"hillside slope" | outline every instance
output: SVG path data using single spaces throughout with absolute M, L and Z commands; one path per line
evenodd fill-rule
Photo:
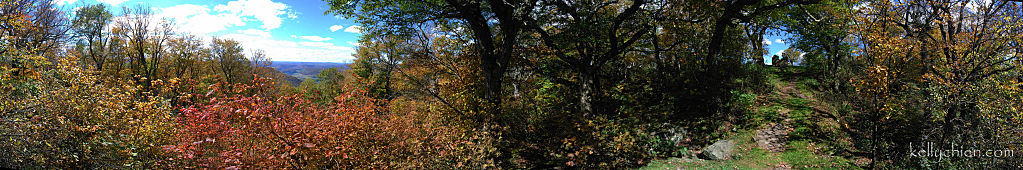
M 339 68 L 339 70 L 344 70 L 349 68 L 349 64 L 345 63 L 316 62 L 300 62 L 278 61 L 274 61 L 270 66 L 280 71 L 294 77 L 298 78 L 300 82 L 306 78 L 315 79 L 316 76 L 321 70 L 334 67 Z
M 770 68 L 769 81 L 773 90 L 769 93 L 756 96 L 756 100 L 749 108 L 746 116 L 747 124 L 732 132 L 723 135 L 722 139 L 729 140 L 735 143 L 731 159 L 721 160 L 705 160 L 704 156 L 696 157 L 670 158 L 655 160 L 642 169 L 766 169 L 791 169 L 822 168 L 859 169 L 866 166 L 867 159 L 853 156 L 849 152 L 855 152 L 845 119 L 840 115 L 847 115 L 848 109 L 841 109 L 845 105 L 823 100 L 825 93 L 812 88 L 817 82 L 805 75 L 801 67 L 791 67 L 787 68 Z
M 296 87 L 301 83 L 302 79 L 300 79 L 282 72 L 275 68 L 269 67 L 260 67 L 260 72 L 269 73 L 270 77 L 280 82 L 285 82 L 291 86 Z

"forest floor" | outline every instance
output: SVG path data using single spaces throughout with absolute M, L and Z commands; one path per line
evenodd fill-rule
M 670 158 L 655 160 L 642 169 L 805 169 L 809 168 L 816 169 L 822 168 L 835 169 L 857 169 L 864 164 L 864 159 L 845 156 L 841 156 L 843 151 L 854 150 L 851 138 L 844 129 L 848 129 L 848 119 L 840 115 L 848 115 L 848 105 L 827 101 L 817 96 L 825 96 L 826 93 L 818 89 L 820 83 L 804 74 L 803 68 L 791 67 L 789 68 L 770 68 L 769 83 L 773 89 L 770 93 L 758 95 L 749 110 L 746 125 L 737 127 L 738 130 L 723 135 L 722 139 L 732 140 L 735 144 L 730 160 L 706 160 L 698 158 Z

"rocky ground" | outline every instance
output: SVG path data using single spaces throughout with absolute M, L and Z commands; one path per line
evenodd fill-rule
M 754 105 L 753 126 L 725 134 L 723 138 L 695 151 L 697 156 L 667 158 L 654 161 L 641 169 L 795 169 L 818 168 L 859 169 L 858 158 L 839 156 L 838 151 L 847 150 L 851 145 L 847 134 L 843 133 L 844 123 L 838 115 L 834 105 L 816 97 L 823 93 L 808 87 L 813 82 L 806 79 L 799 69 L 791 68 L 772 71 L 771 82 L 774 90 L 769 94 L 757 96 L 757 101 Z

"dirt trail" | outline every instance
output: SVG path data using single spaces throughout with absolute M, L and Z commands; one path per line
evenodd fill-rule
M 781 123 L 773 123 L 766 128 L 756 131 L 755 136 L 755 141 L 757 146 L 770 152 L 781 152 L 785 150 L 785 140 L 788 135 L 787 127 Z
M 788 136 L 788 128 L 786 125 L 791 120 L 787 118 L 788 113 L 792 111 L 791 109 L 783 107 L 778 110 L 779 115 L 783 122 L 770 123 L 767 127 L 760 129 L 755 132 L 754 140 L 759 148 L 772 152 L 783 152 L 785 149 L 785 141 Z M 782 96 L 805 98 L 807 96 L 795 89 L 794 81 L 789 81 L 786 85 L 778 87 L 781 92 Z
M 777 109 L 780 122 L 773 122 L 755 132 L 754 140 L 757 146 L 770 152 L 781 152 L 785 150 L 785 145 L 788 135 L 791 131 L 790 126 L 793 123 L 789 113 L 798 108 L 790 108 L 790 106 L 783 104 L 784 107 Z M 769 102 L 782 104 L 788 100 L 795 98 L 802 99 L 806 101 L 804 109 L 809 109 L 814 112 L 821 113 L 826 118 L 821 121 L 837 123 L 838 119 L 835 115 L 828 111 L 828 107 L 824 105 L 812 94 L 807 94 L 798 88 L 797 83 L 799 78 L 793 77 L 781 78 L 779 82 L 773 85 L 779 91 L 775 92 L 776 98 Z
M 836 115 L 835 115 L 829 111 L 829 107 L 823 105 L 821 101 L 817 100 L 815 95 L 810 94 L 806 94 L 801 91 L 796 89 L 795 81 L 798 81 L 794 78 L 787 80 L 788 82 L 786 85 L 779 88 L 782 92 L 782 94 L 792 97 L 803 99 L 809 101 L 808 107 L 814 111 L 819 113 L 823 113 L 830 118 L 837 119 Z
M 798 90 L 796 90 L 795 81 L 796 80 L 789 80 L 787 84 L 784 86 L 780 87 L 780 91 L 781 90 L 783 94 L 804 99 L 810 100 L 807 96 Z

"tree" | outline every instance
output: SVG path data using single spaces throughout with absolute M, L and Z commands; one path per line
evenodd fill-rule
M 269 73 L 264 72 L 258 68 L 266 67 L 270 67 L 272 64 L 271 58 L 267 57 L 264 50 L 254 50 L 251 56 L 250 57 L 251 59 L 250 66 L 249 66 L 252 70 L 252 74 L 257 75 L 263 76 L 267 76 Z
M 66 41 L 64 36 L 67 29 L 67 19 L 63 17 L 63 12 L 53 7 L 51 1 L 39 0 L 22 0 L 18 1 L 0 1 L 0 42 L 0 69 L 2 73 L 0 89 L 4 90 L 3 101 L 19 101 L 24 97 L 29 96 L 38 91 L 32 90 L 38 79 L 42 68 L 49 64 L 48 60 L 58 54 L 59 45 Z M 11 103 L 4 102 L 4 111 L 18 110 L 18 106 L 11 105 Z
M 332 0 L 327 3 L 332 7 L 326 12 L 349 17 L 357 17 L 361 23 L 370 34 L 377 34 L 391 32 L 408 35 L 417 33 L 412 28 L 419 23 L 446 25 L 452 22 L 457 22 L 467 28 L 473 40 L 473 48 L 480 70 L 483 74 L 481 87 L 483 93 L 481 97 L 487 101 L 486 114 L 481 114 L 472 119 L 485 126 L 495 123 L 492 117 L 501 114 L 501 108 L 503 80 L 510 60 L 513 56 L 521 30 L 524 29 L 524 23 L 529 13 L 524 11 L 533 11 L 537 0 L 525 1 L 462 1 L 458 0 L 428 1 L 352 0 Z
M 119 28 L 123 30 L 120 35 L 127 43 L 128 50 L 124 52 L 130 56 L 128 61 L 132 75 L 128 76 L 137 83 L 141 85 L 147 90 L 151 90 L 151 81 L 156 79 L 151 73 L 155 73 L 156 68 L 151 68 L 153 62 L 159 61 L 153 61 L 147 56 L 149 47 L 147 40 L 150 38 L 150 25 L 152 21 L 152 15 L 151 10 L 147 7 L 139 5 L 134 8 L 122 7 L 123 15 L 126 19 L 117 22 Z
M 68 29 L 68 20 L 64 16 L 64 12 L 53 6 L 53 1 L 45 0 L 5 0 L 0 2 L 0 122 L 0 135 L 4 136 L 0 142 L 0 152 L 5 154 L 0 161 L 6 167 L 31 167 L 32 163 L 41 162 L 23 163 L 33 156 L 41 157 L 47 156 L 36 150 L 27 151 L 26 148 L 38 148 L 42 146 L 34 139 L 46 139 L 44 135 L 35 136 L 26 128 L 37 122 L 30 122 L 34 117 L 33 111 L 40 109 L 39 97 L 46 95 L 47 68 L 51 66 L 51 59 L 55 59 L 66 39 L 65 34 Z
M 772 66 L 781 67 L 783 67 L 787 65 L 788 64 L 777 55 L 772 55 Z
M 329 102 L 334 100 L 333 98 L 343 93 L 343 82 L 345 78 L 343 74 L 335 67 L 322 69 L 316 77 L 317 81 L 317 86 L 319 90 L 320 100 Z
M 78 37 L 84 38 L 84 46 L 85 50 L 82 51 L 86 57 L 81 57 L 81 58 L 90 60 L 96 70 L 102 73 L 103 67 L 107 59 L 106 52 L 109 41 L 109 36 L 106 30 L 106 27 L 111 21 L 112 16 L 106 8 L 106 6 L 101 4 L 95 4 L 79 8 L 76 12 L 76 17 L 72 22 L 72 27 Z
M 210 48 L 215 66 L 221 77 L 223 82 L 230 84 L 241 83 L 246 80 L 250 72 L 248 68 L 250 64 L 248 60 L 244 55 L 242 46 L 236 41 L 227 39 L 213 38 Z
M 541 21 L 535 19 L 527 18 L 528 27 L 533 31 L 537 32 L 538 37 L 549 50 L 553 51 L 554 55 L 577 75 L 576 86 L 579 86 L 578 103 L 580 116 L 588 116 L 602 111 L 594 108 L 595 101 L 601 101 L 602 95 L 601 81 L 603 68 L 606 64 L 623 58 L 623 54 L 629 51 L 642 38 L 648 34 L 652 27 L 649 23 L 654 18 L 659 16 L 660 9 L 648 7 L 640 8 L 651 2 L 643 0 L 637 0 L 630 3 L 609 3 L 593 1 L 567 3 L 563 1 L 544 1 L 540 9 L 550 9 L 555 12 L 537 14 Z M 599 12 L 603 10 L 622 11 L 608 14 Z
M 765 3 L 765 1 L 755 0 L 737 0 L 735 1 L 721 1 L 713 2 L 716 6 L 723 7 L 720 12 L 720 15 L 714 17 L 711 36 L 709 38 L 709 42 L 706 47 L 706 52 L 702 58 L 706 76 L 706 79 L 701 81 L 706 82 L 705 86 L 711 87 L 708 91 L 708 96 L 713 100 L 709 101 L 714 109 L 724 104 L 723 95 L 727 90 L 723 85 L 729 79 L 721 79 L 733 77 L 727 74 L 733 72 L 737 68 L 736 64 L 740 61 L 721 49 L 729 46 L 723 46 L 732 28 L 736 27 L 738 23 L 749 23 L 757 18 L 774 13 L 791 6 L 815 4 L 822 2 L 819 0 L 786 0 L 773 3 Z
M 161 71 L 166 70 L 166 59 L 168 55 L 169 42 L 176 36 L 174 32 L 174 23 L 163 18 L 159 18 L 154 22 L 158 22 L 156 26 L 152 28 L 155 33 L 150 37 L 147 43 L 149 47 L 148 48 L 149 58 L 146 75 L 149 75 L 151 80 L 162 80 L 167 79 L 171 76 L 165 73 L 161 73 Z
M 870 3 L 856 19 L 858 26 L 854 28 L 860 48 L 858 59 L 866 64 L 863 76 L 857 79 L 855 86 L 867 105 L 869 119 L 879 123 L 871 125 L 870 136 L 872 152 L 875 161 L 897 159 L 899 151 L 886 151 L 889 143 L 913 142 L 960 143 L 1001 131 L 991 127 L 1005 128 L 1004 121 L 993 121 L 1005 118 L 987 110 L 1002 110 L 991 108 L 981 108 L 980 104 L 999 93 L 1000 89 L 987 84 L 1003 84 L 1019 66 L 1011 62 L 1021 57 L 1013 51 L 1020 51 L 1016 45 L 1022 32 L 1015 24 L 1021 22 L 1013 16 L 1020 13 L 1019 4 L 1005 1 L 976 2 L 970 1 L 932 2 L 893 1 L 887 2 Z M 913 132 L 882 130 L 890 126 L 905 126 L 928 128 L 927 132 Z M 1001 145 L 995 139 L 971 143 L 976 146 L 992 147 Z M 977 161 L 964 160 L 951 163 L 969 166 Z M 915 124 L 892 123 L 892 122 L 924 122 Z M 999 164 L 1012 164 L 1001 160 Z
M 413 45 L 398 40 L 396 36 L 379 36 L 377 37 L 366 37 L 363 44 L 357 50 L 356 56 L 357 58 L 354 62 L 352 69 L 354 74 L 370 82 L 367 88 L 370 90 L 370 94 L 381 101 L 385 101 L 390 100 L 396 97 L 395 91 L 392 82 L 398 76 L 395 69 L 399 69 L 400 65 L 406 58 L 410 57 L 411 48 L 402 46 L 409 46 Z
M 315 80 L 314 80 L 311 78 L 305 78 L 307 79 L 303 79 L 303 80 L 298 87 L 303 92 L 309 94 L 311 94 L 315 88 Z
M 854 7 L 858 1 L 823 1 L 819 4 L 798 6 L 798 10 L 791 10 L 786 13 L 789 17 L 781 22 L 794 37 L 794 41 L 790 41 L 791 46 L 807 54 L 800 64 L 806 66 L 808 71 L 813 72 L 818 80 L 829 85 L 831 91 L 839 93 L 848 93 L 849 80 L 855 75 L 860 68 L 855 68 L 857 61 L 853 59 L 853 51 L 855 42 L 847 41 L 846 38 L 852 36 L 852 23 L 857 13 Z
M 92 70 L 82 68 L 78 59 L 73 56 L 60 58 L 52 73 L 44 75 L 39 88 L 42 92 L 27 103 L 30 107 L 18 112 L 32 113 L 24 117 L 13 117 L 10 131 L 18 134 L 8 134 L 16 137 L 4 139 L 5 156 L 3 160 L 6 167 L 16 167 L 79 168 L 84 169 L 105 167 L 110 168 L 149 168 L 154 166 L 157 160 L 163 160 L 160 146 L 168 144 L 173 125 L 170 107 L 158 96 L 148 97 L 143 100 L 137 100 L 139 95 L 146 95 L 145 91 L 131 82 L 120 84 L 116 82 L 96 83 L 101 78 Z
M 805 53 L 798 51 L 798 49 L 790 48 L 783 51 L 781 58 L 782 56 L 782 61 L 783 61 L 785 65 L 796 65 L 796 63 L 802 63 L 802 58 Z
M 168 40 L 168 51 L 166 52 L 169 55 L 170 73 L 174 78 L 184 78 L 199 79 L 197 75 L 199 75 L 198 69 L 202 68 L 201 63 L 205 62 L 208 55 L 208 49 L 204 47 L 201 40 L 197 37 L 193 35 L 184 35 L 180 37 Z
M 374 50 L 360 51 L 353 72 L 364 79 L 377 69 L 397 72 L 403 81 L 456 114 L 465 114 L 469 123 L 488 129 L 495 127 L 511 129 L 490 133 L 509 140 L 496 147 L 501 156 L 494 158 L 507 168 L 515 165 L 508 161 L 518 153 L 518 146 L 536 147 L 536 141 L 514 139 L 537 132 L 523 129 L 539 126 L 536 122 L 520 123 L 524 117 L 536 116 L 523 112 L 501 112 L 506 109 L 552 109 L 532 107 L 522 95 L 542 90 L 569 90 L 577 93 L 538 94 L 534 96 L 559 103 L 544 104 L 562 111 L 566 100 L 549 100 L 545 98 L 571 97 L 574 114 L 580 117 L 606 118 L 614 121 L 646 118 L 639 114 L 615 113 L 621 110 L 641 110 L 645 113 L 664 111 L 663 117 L 684 117 L 701 113 L 727 113 L 720 107 L 726 102 L 724 93 L 736 75 L 743 75 L 742 58 L 752 47 L 743 46 L 752 38 L 735 34 L 746 28 L 742 23 L 751 23 L 798 5 L 813 4 L 818 1 L 788 1 L 774 2 L 748 1 L 619 1 L 603 2 L 521 1 L 431 1 L 336 0 L 327 2 L 332 6 L 327 13 L 359 19 L 366 37 L 378 39 L 363 43 L 363 48 L 386 43 L 402 44 L 397 53 L 374 54 Z M 550 131 L 566 131 L 564 137 L 575 132 L 593 134 L 577 141 L 593 142 L 579 148 L 605 146 L 612 135 L 588 132 L 613 125 L 600 126 L 584 123 L 586 119 L 564 120 L 563 126 L 548 126 Z M 393 54 L 399 54 L 401 64 L 392 69 L 375 58 L 394 59 Z M 769 21 L 757 22 L 756 31 L 772 26 Z M 561 111 L 535 113 L 547 116 L 565 116 Z M 658 98 L 630 94 L 624 91 L 656 94 Z M 383 77 L 372 83 L 392 83 L 397 81 Z M 633 84 L 656 82 L 656 87 L 646 87 Z M 580 159 L 596 162 L 608 160 L 595 155 L 593 159 Z M 483 106 L 482 112 L 470 107 L 463 110 L 463 106 Z M 551 87 L 552 82 L 563 86 Z M 627 100 L 641 98 L 642 102 Z M 613 84 L 605 87 L 602 82 Z M 412 95 L 404 94 L 396 98 Z
M 198 83 L 210 72 L 206 71 L 210 65 L 209 49 L 203 46 L 202 41 L 197 36 L 184 34 L 167 40 L 165 55 L 163 59 L 166 66 L 162 67 L 162 76 L 171 84 L 172 89 L 161 95 L 165 98 L 172 99 L 171 103 L 176 106 L 188 106 L 188 101 L 198 99 L 189 94 L 200 93 L 205 86 Z
M 319 74 L 315 78 L 315 80 L 311 78 L 307 78 L 300 83 L 298 88 L 303 92 L 308 99 L 317 104 L 326 104 L 335 103 L 334 98 L 343 93 L 344 87 L 344 76 L 334 67 L 321 70 Z

